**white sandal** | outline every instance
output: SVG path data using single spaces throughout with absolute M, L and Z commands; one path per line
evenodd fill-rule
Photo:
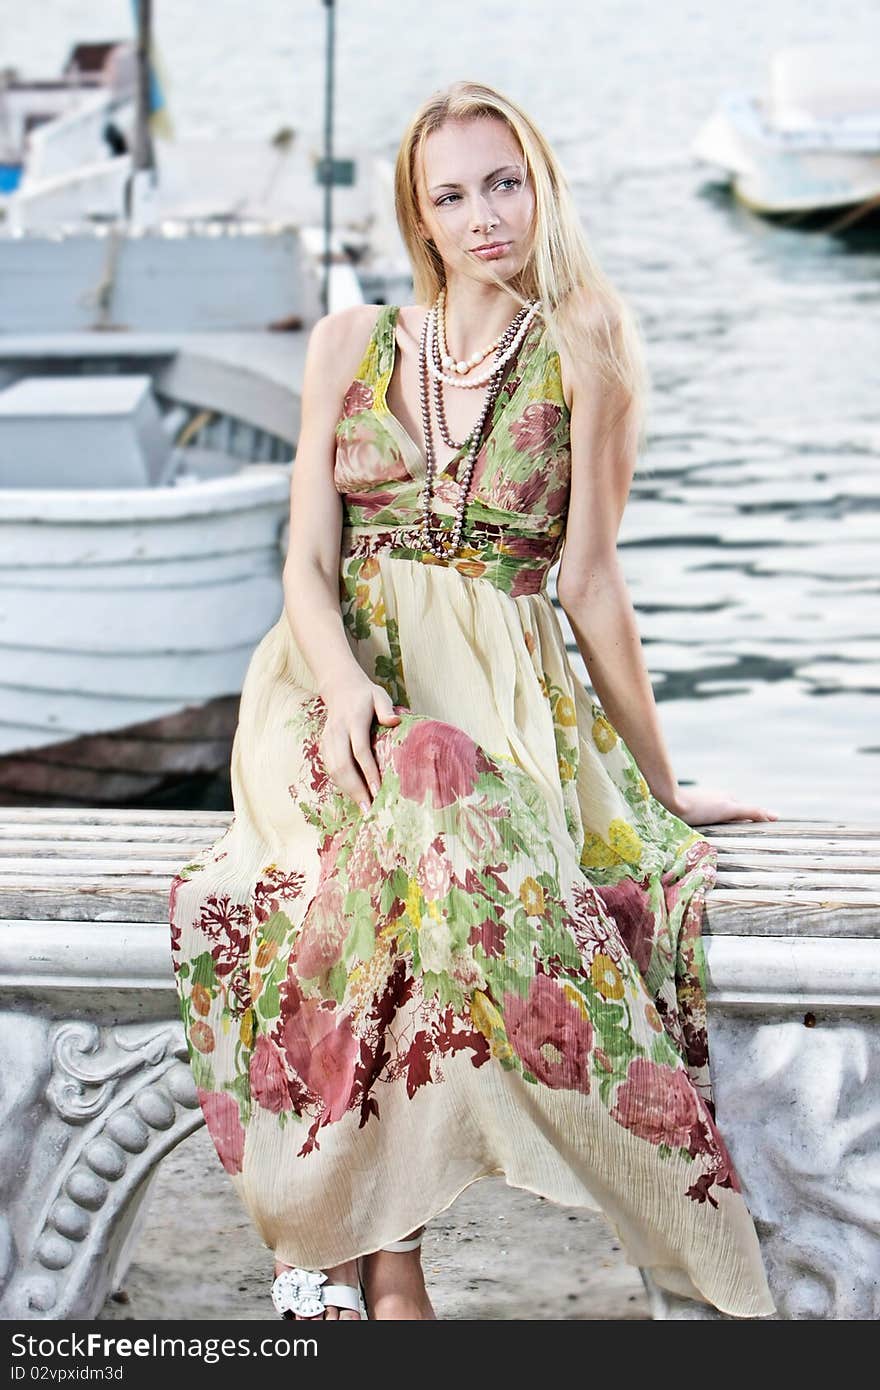
M 360 1288 L 351 1285 L 326 1283 L 328 1276 L 323 1271 L 292 1267 L 283 1271 L 274 1278 L 271 1289 L 272 1301 L 277 1311 L 284 1317 L 298 1315 L 303 1318 L 319 1317 L 328 1306 L 356 1311 L 364 1316 L 361 1306 Z
M 319 1317 L 328 1306 L 358 1312 L 363 1320 L 366 1316 L 366 1305 L 363 1293 L 363 1286 L 359 1275 L 358 1286 L 326 1283 L 328 1276 L 323 1271 L 292 1267 L 276 1275 L 270 1289 L 273 1303 L 281 1317 L 292 1318 L 296 1315 L 302 1318 Z M 414 1238 L 390 1243 L 380 1249 L 384 1251 L 403 1252 L 417 1248 L 422 1242 L 422 1234 Z

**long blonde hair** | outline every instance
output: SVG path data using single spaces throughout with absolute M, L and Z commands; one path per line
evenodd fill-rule
M 547 140 L 520 106 L 490 86 L 462 79 L 431 95 L 414 114 L 401 142 L 395 165 L 395 199 L 397 222 L 412 264 L 415 300 L 428 307 L 446 281 L 439 250 L 420 233 L 419 187 L 424 183 L 423 147 L 428 136 L 449 121 L 494 116 L 504 121 L 518 143 L 535 195 L 532 243 L 521 271 L 504 281 L 487 262 L 483 266 L 493 280 L 521 304 L 539 297 L 552 344 L 564 346 L 572 361 L 590 362 L 623 402 L 622 413 L 628 414 L 640 448 L 644 444 L 649 381 L 636 315 L 602 271 L 588 243 L 564 171 Z M 585 314 L 584 297 L 574 292 L 581 289 L 595 312 Z

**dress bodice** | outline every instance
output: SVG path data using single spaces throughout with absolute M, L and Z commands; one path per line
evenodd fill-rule
M 537 313 L 500 388 L 475 461 L 461 551 L 445 561 L 422 549 L 418 539 L 426 464 L 423 451 L 387 405 L 387 389 L 395 367 L 397 348 L 395 330 L 400 306 L 382 306 L 355 377 L 346 391 L 336 431 L 335 484 L 343 499 L 343 555 L 371 555 L 380 550 L 432 564 L 450 565 L 471 578 L 485 578 L 512 596 L 539 591 L 562 546 L 569 499 L 571 459 L 568 410 L 563 397 L 558 352 L 550 346 L 545 320 Z M 458 470 L 464 466 L 465 447 L 436 472 L 433 500 L 434 524 L 452 528 L 459 495 Z

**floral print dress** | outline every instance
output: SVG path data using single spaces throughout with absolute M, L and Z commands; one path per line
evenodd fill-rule
M 442 562 L 418 545 L 424 455 L 385 402 L 396 357 L 397 306 L 383 306 L 338 421 L 334 480 L 344 507 L 339 577 L 341 610 L 351 649 L 364 672 L 387 691 L 402 718 L 397 726 L 372 725 L 381 786 L 366 814 L 330 782 L 318 750 L 326 710 L 283 612 L 251 655 L 230 764 L 235 811 L 228 831 L 176 874 L 169 897 L 172 959 L 198 1098 L 220 1160 L 264 1242 L 283 1263 L 325 1269 L 402 1237 L 447 1207 L 473 1181 L 491 1174 L 560 1204 L 602 1209 L 631 1259 L 666 1289 L 747 1318 L 774 1313 L 755 1231 L 738 1177 L 714 1118 L 708 1059 L 700 916 L 717 868 L 714 847 L 653 797 L 628 748 L 571 667 L 546 581 L 564 542 L 571 459 L 568 413 L 546 324 L 536 315 L 495 403 L 474 468 L 463 551 Z M 464 447 L 437 476 L 435 516 L 452 526 Z

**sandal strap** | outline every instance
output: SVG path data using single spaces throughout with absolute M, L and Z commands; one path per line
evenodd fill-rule
M 399 1252 L 409 1251 L 416 1248 L 422 1244 L 422 1234 L 411 1239 L 392 1242 L 380 1248 L 384 1251 Z
M 349 1309 L 360 1312 L 359 1288 L 350 1285 L 326 1283 L 327 1275 L 322 1271 L 292 1267 L 277 1275 L 272 1284 L 271 1293 L 273 1304 L 279 1313 L 294 1312 L 306 1317 L 318 1316 L 326 1306 Z
M 350 1309 L 354 1311 L 360 1311 L 360 1304 L 359 1289 L 355 1286 L 340 1284 L 326 1284 L 321 1290 L 325 1306 Z

